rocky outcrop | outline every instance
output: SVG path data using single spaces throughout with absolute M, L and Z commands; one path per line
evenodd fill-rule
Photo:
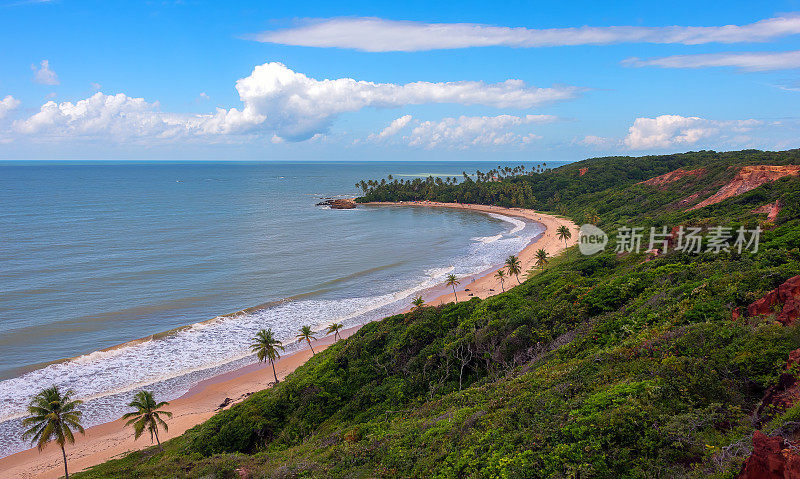
M 769 315 L 775 314 L 775 319 L 783 324 L 790 324 L 800 318 L 800 274 L 789 279 L 774 290 L 770 292 L 762 298 L 749 305 L 747 309 L 748 316 Z
M 771 222 L 775 221 L 782 208 L 781 204 L 780 199 L 772 203 L 767 204 L 752 210 L 753 213 L 762 214 L 767 214 L 767 220 Z
M 651 178 L 640 183 L 641 184 L 646 184 L 652 186 L 662 186 L 676 181 L 689 176 L 693 176 L 698 177 L 703 175 L 707 171 L 703 168 L 692 170 L 687 170 L 680 168 L 665 174 Z
M 584 167 L 579 169 L 579 176 L 584 176 L 588 171 L 588 167 Z
M 328 206 L 332 209 L 351 209 L 356 208 L 357 205 L 353 199 L 327 199 L 327 200 L 320 202 L 315 205 L 320 206 Z
M 766 183 L 788 176 L 796 176 L 800 175 L 800 165 L 782 165 L 780 166 L 770 165 L 743 166 L 732 181 L 722 187 L 718 192 L 689 209 L 690 210 L 698 209 L 706 206 L 716 204 L 730 198 L 737 196 L 754 189 Z
M 781 437 L 771 437 L 764 434 L 760 431 L 755 431 L 753 435 L 753 451 L 746 461 L 736 479 L 800 479 L 800 457 L 795 450 L 794 446 Z

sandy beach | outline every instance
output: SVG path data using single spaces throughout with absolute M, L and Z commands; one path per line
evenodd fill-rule
M 163 441 L 177 436 L 214 415 L 224 401 L 229 400 L 227 407 L 245 398 L 248 394 L 268 387 L 273 380 L 271 367 L 267 364 L 255 364 L 201 382 L 180 398 L 171 401 L 168 409 L 175 415 L 168 421 L 169 431 L 160 436 Z M 150 447 L 149 437 L 144 436 L 134 442 L 132 429 L 124 427 L 123 421 L 118 420 L 86 429 L 86 435 L 76 435 L 76 443 L 66 446 L 70 472 L 76 472 L 134 450 Z M 425 202 L 402 202 L 398 203 L 371 203 L 370 206 L 455 208 L 487 213 L 496 213 L 538 222 L 545 227 L 544 233 L 519 253 L 523 273 L 535 267 L 535 253 L 540 248 L 555 256 L 565 249 L 564 241 L 557 238 L 556 229 L 562 225 L 568 226 L 573 236 L 566 243 L 571 246 L 577 242 L 578 227 L 569 220 L 525 209 L 478 205 Z M 63 476 L 63 465 L 60 447 L 50 443 L 41 453 L 34 448 L 0 459 L 0 478 L 55 478 Z M 459 301 L 469 300 L 473 297 L 485 298 L 502 292 L 501 284 L 494 276 L 496 268 L 471 277 L 462 278 L 456 294 Z M 279 380 L 284 378 L 311 357 L 311 350 L 301 350 L 277 360 L 275 366 Z M 438 285 L 423 295 L 428 305 L 437 305 L 454 301 L 453 291 L 442 294 L 444 288 Z M 314 342 L 315 351 L 321 351 L 334 342 L 331 335 Z M 505 290 L 517 285 L 517 279 L 512 277 L 505 280 Z M 355 327 L 344 331 L 341 336 L 346 337 L 359 330 Z

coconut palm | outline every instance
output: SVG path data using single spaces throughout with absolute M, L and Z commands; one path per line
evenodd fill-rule
M 454 294 L 454 297 L 456 302 L 458 301 L 456 293 L 456 286 L 460 284 L 460 282 L 459 282 L 454 274 L 449 274 L 447 277 L 446 286 L 451 286 L 453 290 Z
M 569 229 L 566 225 L 561 225 L 556 231 L 556 235 L 559 239 L 563 239 L 565 243 L 565 247 L 567 247 L 567 240 L 571 238 L 572 235 Z
M 332 323 L 332 324 L 328 326 L 326 333 L 326 334 L 330 334 L 333 333 L 334 335 L 334 341 L 339 340 L 340 336 L 339 332 L 344 328 L 344 325 L 340 323 Z
M 296 337 L 298 340 L 298 342 L 306 341 L 312 351 L 312 355 L 316 355 L 311 344 L 311 339 L 316 340 L 314 333 L 310 326 L 302 326 L 299 331 L 299 333 Z
M 280 358 L 280 351 L 285 351 L 282 342 L 276 339 L 271 329 L 266 330 L 262 329 L 256 335 L 251 346 L 251 350 L 256 353 L 259 362 L 265 361 L 269 361 L 272 367 L 276 385 L 279 381 L 275 369 L 275 361 Z
M 135 411 L 122 415 L 123 420 L 127 419 L 126 426 L 133 426 L 135 440 L 139 438 L 145 430 L 149 431 L 151 439 L 151 444 L 154 438 L 158 446 L 161 450 L 161 446 L 158 434 L 159 427 L 162 427 L 165 432 L 169 430 L 165 421 L 161 417 L 162 415 L 168 418 L 172 418 L 172 413 L 160 409 L 169 405 L 169 402 L 156 402 L 151 391 L 138 391 L 133 400 L 128 405 L 136 409 Z
M 84 435 L 84 430 L 80 423 L 82 413 L 78 408 L 83 402 L 79 400 L 72 400 L 73 390 L 68 390 L 62 393 L 56 385 L 43 390 L 33 397 L 27 409 L 29 414 L 22 422 L 23 426 L 30 427 L 23 434 L 23 440 L 31 439 L 31 445 L 36 444 L 39 451 L 43 449 L 49 441 L 54 441 L 61 447 L 64 464 L 65 478 L 69 478 L 65 448 L 65 443 L 75 443 L 73 429 Z
M 549 259 L 549 255 L 548 254 L 545 250 L 541 248 L 537 250 L 536 255 L 536 265 L 540 266 L 544 270 L 544 266 L 548 263 Z
M 495 277 L 496 278 L 500 280 L 501 284 L 501 288 L 504 293 L 504 283 L 506 276 L 507 278 L 505 271 L 501 269 L 496 272 Z
M 521 284 L 519 279 L 519 275 L 521 272 L 521 263 L 518 257 L 514 255 L 510 255 L 506 260 L 505 265 L 508 272 L 509 276 L 515 276 L 519 284 Z
M 418 309 L 422 308 L 425 304 L 424 300 L 421 296 L 417 296 L 412 302 L 413 308 L 411 309 Z

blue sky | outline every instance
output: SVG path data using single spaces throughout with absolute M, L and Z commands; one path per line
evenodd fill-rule
M 706 149 L 782 149 L 800 147 L 797 108 L 800 103 L 800 0 L 765 2 L 616 2 L 612 7 L 598 2 L 212 2 L 101 2 L 0 0 L 0 159 L 353 159 L 573 160 L 611 154 L 644 154 Z

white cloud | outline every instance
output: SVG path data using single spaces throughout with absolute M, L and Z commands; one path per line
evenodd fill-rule
M 626 59 L 622 63 L 629 66 L 638 67 L 652 66 L 664 68 L 693 68 L 716 67 L 735 67 L 745 71 L 762 71 L 792 69 L 800 68 L 800 50 L 783 52 L 754 52 L 684 55 L 679 55 L 647 59 L 632 58 Z
M 382 141 L 395 135 L 409 124 L 412 119 L 412 115 L 404 115 L 394 120 L 385 128 L 377 134 L 373 134 L 368 137 L 368 141 Z
M 108 95 L 98 92 L 88 98 L 74 103 L 70 102 L 57 103 L 53 101 L 46 102 L 37 113 L 25 119 L 16 121 L 14 125 L 16 131 L 25 134 L 34 134 L 55 137 L 91 137 L 112 138 L 119 140 L 148 136 L 161 138 L 175 136 L 186 131 L 186 117 L 164 114 L 157 111 L 158 103 L 149 103 L 141 98 L 131 98 L 124 94 Z
M 58 77 L 54 71 L 50 69 L 49 62 L 48 60 L 42 60 L 39 69 L 35 65 L 31 65 L 31 68 L 34 72 L 34 81 L 41 84 L 48 85 L 59 85 L 59 81 Z
M 157 104 L 120 94 L 111 96 L 98 93 L 80 102 L 46 103 L 36 115 L 17 123 L 18 130 L 25 133 L 44 132 L 59 136 L 112 133 L 115 137 L 152 135 L 175 136 L 182 134 L 217 136 L 249 134 L 265 134 L 287 140 L 305 140 L 326 132 L 333 120 L 341 113 L 357 111 L 367 107 L 388 108 L 419 104 L 444 103 L 525 109 L 577 96 L 581 89 L 567 86 L 540 88 L 529 86 L 518 79 L 493 84 L 471 81 L 434 83 L 418 82 L 401 85 L 389 83 L 376 83 L 344 78 L 329 80 L 317 80 L 292 70 L 279 63 L 268 63 L 256 67 L 250 75 L 237 81 L 236 88 L 243 104 L 243 108 L 217 109 L 217 113 L 204 115 L 185 115 L 160 113 Z
M 19 106 L 21 102 L 10 95 L 8 95 L 0 101 L 0 119 L 2 119 Z
M 617 146 L 619 144 L 619 140 L 611 138 L 606 137 L 602 137 L 594 135 L 587 135 L 582 139 L 577 142 L 582 145 L 587 146 L 598 149 L 607 149 L 611 147 Z
M 429 149 L 439 147 L 458 149 L 466 149 L 472 147 L 490 147 L 514 145 L 521 146 L 542 138 L 532 133 L 520 133 L 515 130 L 521 126 L 534 123 L 544 123 L 554 121 L 556 117 L 549 115 L 530 115 L 522 116 L 501 115 L 493 116 L 447 118 L 437 121 L 425 121 L 418 124 L 404 140 L 411 146 L 417 146 Z
M 623 43 L 703 44 L 712 43 L 762 42 L 800 33 L 800 15 L 792 14 L 763 20 L 751 24 L 702 27 L 680 26 L 652 27 L 624 26 L 591 27 L 587 26 L 564 28 L 534 29 L 519 27 L 503 27 L 470 23 L 427 23 L 408 21 L 397 21 L 371 17 L 349 18 L 336 18 L 314 21 L 306 25 L 280 30 L 262 32 L 248 37 L 257 41 L 299 46 L 347 48 L 373 52 L 408 51 L 494 46 L 521 47 L 541 47 L 575 45 L 601 45 Z
M 762 121 L 752 119 L 746 120 L 722 121 L 711 120 L 697 117 L 685 117 L 677 115 L 662 115 L 655 118 L 637 118 L 629 129 L 629 133 L 623 141 L 624 145 L 633 150 L 658 149 L 691 145 L 703 140 L 714 139 L 718 140 L 729 138 L 734 134 L 734 141 L 739 141 L 746 138 L 740 134 L 749 131 L 756 127 L 763 125 Z

